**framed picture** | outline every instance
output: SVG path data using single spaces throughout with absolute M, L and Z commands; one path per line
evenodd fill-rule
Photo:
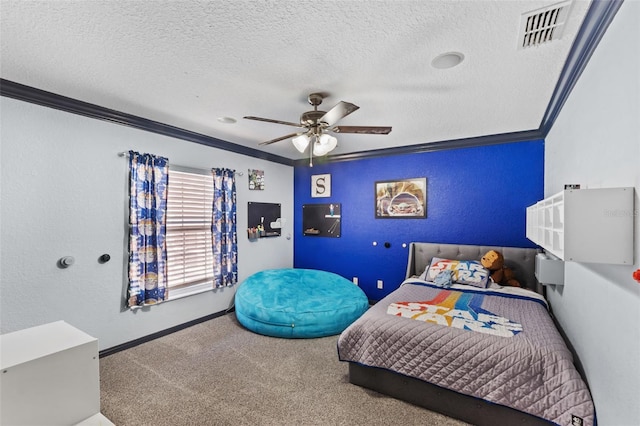
M 426 218 L 427 200 L 427 178 L 416 178 L 375 182 L 375 218 Z
M 264 190 L 264 171 L 258 170 L 248 169 L 249 187 L 250 190 Z
M 311 188 L 311 197 L 315 198 L 322 197 L 331 197 L 331 174 L 322 174 L 320 175 L 312 175 L 311 180 L 312 183 Z

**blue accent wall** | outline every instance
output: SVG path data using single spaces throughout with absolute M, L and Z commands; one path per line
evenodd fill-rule
M 313 167 L 295 167 L 294 175 L 294 267 L 316 269 L 334 272 L 348 279 L 358 277 L 360 286 L 371 300 L 379 300 L 398 287 L 405 275 L 408 250 L 401 245 L 415 241 L 443 243 L 494 245 L 521 247 L 536 247 L 525 236 L 525 208 L 542 199 L 544 194 L 544 140 L 534 140 L 525 142 L 511 143 L 322 164 L 317 159 Z M 374 186 L 376 181 L 412 178 L 427 177 L 427 219 L 375 219 L 374 214 L 375 201 Z M 304 236 L 302 226 L 302 205 L 313 203 L 341 203 L 341 238 Z M 311 175 L 331 174 L 331 198 L 311 198 Z M 377 289 L 377 280 L 383 280 L 383 290 Z M 384 242 L 388 242 L 392 245 L 385 249 Z

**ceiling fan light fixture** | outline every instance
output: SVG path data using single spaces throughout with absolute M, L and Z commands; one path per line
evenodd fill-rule
M 337 139 L 329 134 L 323 133 L 320 137 L 319 139 L 319 143 L 324 146 L 334 146 L 330 149 L 334 149 L 337 144 Z
M 321 93 L 311 93 L 308 99 L 310 104 L 314 107 L 313 111 L 306 111 L 300 117 L 299 123 L 252 116 L 243 116 L 244 119 L 280 124 L 306 129 L 305 130 L 288 134 L 280 137 L 259 143 L 260 146 L 266 145 L 290 139 L 295 148 L 301 153 L 305 153 L 306 149 L 309 148 L 309 158 L 311 167 L 313 155 L 322 156 L 334 150 L 337 146 L 337 138 L 324 132 L 367 134 L 387 134 L 391 131 L 391 127 L 369 126 L 335 126 L 336 123 L 359 108 L 357 105 L 347 102 L 341 101 L 327 112 L 317 109 L 327 94 Z
M 328 152 L 325 147 L 318 142 L 316 142 L 313 146 L 313 154 L 316 156 L 322 156 L 328 153 Z
M 337 138 L 334 137 L 325 133 L 319 137 L 314 145 L 313 151 L 314 155 L 319 156 L 325 155 L 337 147 Z
M 309 143 L 309 138 L 307 134 L 303 134 L 292 138 L 292 142 L 295 147 L 300 153 L 304 153 Z

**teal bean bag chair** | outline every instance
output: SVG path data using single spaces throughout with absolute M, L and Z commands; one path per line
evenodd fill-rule
M 364 292 L 350 281 L 336 274 L 318 270 L 289 268 L 265 270 L 252 275 L 240 284 L 235 295 L 235 310 L 238 321 L 249 330 L 264 335 L 285 338 L 315 338 L 339 334 L 369 308 L 368 299 Z

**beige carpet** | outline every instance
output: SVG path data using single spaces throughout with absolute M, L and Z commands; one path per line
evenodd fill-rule
M 337 336 L 315 339 L 280 339 L 257 335 L 243 328 L 232 313 L 100 359 L 101 397 L 101 412 L 118 426 L 209 425 L 427 425 L 458 426 L 464 423 L 382 395 L 348 383 L 348 364 L 338 361 L 336 346 Z

